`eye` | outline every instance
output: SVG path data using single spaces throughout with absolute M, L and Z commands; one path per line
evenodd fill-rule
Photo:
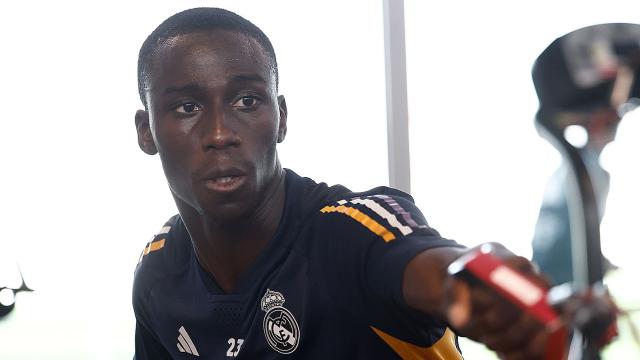
M 259 101 L 256 97 L 250 96 L 243 96 L 234 102 L 231 106 L 242 109 L 255 107 L 258 103 Z
M 201 108 L 198 104 L 191 102 L 187 102 L 178 106 L 176 109 L 177 112 L 186 114 L 190 114 L 197 111 L 201 110 Z

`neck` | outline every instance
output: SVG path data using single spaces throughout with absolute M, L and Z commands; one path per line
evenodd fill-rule
M 192 207 L 177 199 L 178 208 L 187 229 L 190 235 L 196 256 L 201 266 L 214 277 L 219 286 L 227 293 L 234 291 L 241 277 L 254 262 L 275 234 L 284 209 L 285 192 L 284 171 L 278 166 L 274 176 L 266 186 L 256 207 L 248 214 L 242 218 L 221 222 L 198 212 Z

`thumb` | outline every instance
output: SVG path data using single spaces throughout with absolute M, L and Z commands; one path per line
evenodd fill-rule
M 453 279 L 448 290 L 448 299 L 446 312 L 448 321 L 455 329 L 462 329 L 467 325 L 470 319 L 471 311 L 471 297 L 469 285 L 463 281 L 458 279 Z

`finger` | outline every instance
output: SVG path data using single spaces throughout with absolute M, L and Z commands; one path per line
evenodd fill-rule
M 495 290 L 490 288 L 486 285 L 477 285 L 470 288 L 470 295 L 472 310 L 474 314 L 480 314 L 484 312 L 489 308 L 496 305 L 496 302 L 498 302 L 502 305 L 507 303 Z
M 541 360 L 545 358 L 546 344 L 547 344 L 548 334 L 544 332 L 538 332 L 532 335 L 529 342 L 521 347 L 499 352 L 498 353 L 501 359 L 512 360 Z
M 465 332 L 464 335 L 474 339 L 477 339 L 488 332 L 495 332 L 513 324 L 521 316 L 522 312 L 517 306 L 511 303 L 500 295 L 495 290 L 482 285 L 478 285 L 469 287 L 470 317 L 465 323 L 464 329 L 457 329 Z
M 544 326 L 535 319 L 530 316 L 525 315 L 521 315 L 517 320 L 513 321 L 510 325 L 503 328 L 498 331 L 488 331 L 481 337 L 481 341 L 491 349 L 495 351 L 504 352 L 509 352 L 515 350 L 522 350 L 522 348 L 526 348 L 531 340 L 539 333 L 545 333 Z
M 471 293 L 468 285 L 463 280 L 453 279 L 448 294 L 449 298 L 448 307 L 446 311 L 449 323 L 455 328 L 463 330 L 468 323 L 471 313 Z
M 512 304 L 504 303 L 501 301 L 497 301 L 494 305 L 479 313 L 473 312 L 475 321 L 474 323 L 479 329 L 485 333 L 489 333 L 505 331 L 517 323 L 522 315 L 522 311 Z

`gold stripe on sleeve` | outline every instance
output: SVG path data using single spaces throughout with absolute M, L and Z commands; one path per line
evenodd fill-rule
M 421 347 L 396 338 L 372 326 L 372 330 L 404 360 L 462 360 L 463 358 L 457 348 L 455 342 L 455 335 L 448 327 L 442 337 L 430 347 Z
M 159 250 L 163 248 L 165 243 L 165 239 L 163 239 L 149 243 L 149 245 L 144 249 L 143 256 L 146 255 L 151 252 Z
M 385 242 L 391 241 L 395 239 L 395 235 L 390 231 L 379 223 L 367 215 L 354 208 L 341 205 L 337 206 L 326 206 L 319 211 L 326 213 L 336 212 L 344 214 L 352 218 L 380 237 L 382 237 Z

